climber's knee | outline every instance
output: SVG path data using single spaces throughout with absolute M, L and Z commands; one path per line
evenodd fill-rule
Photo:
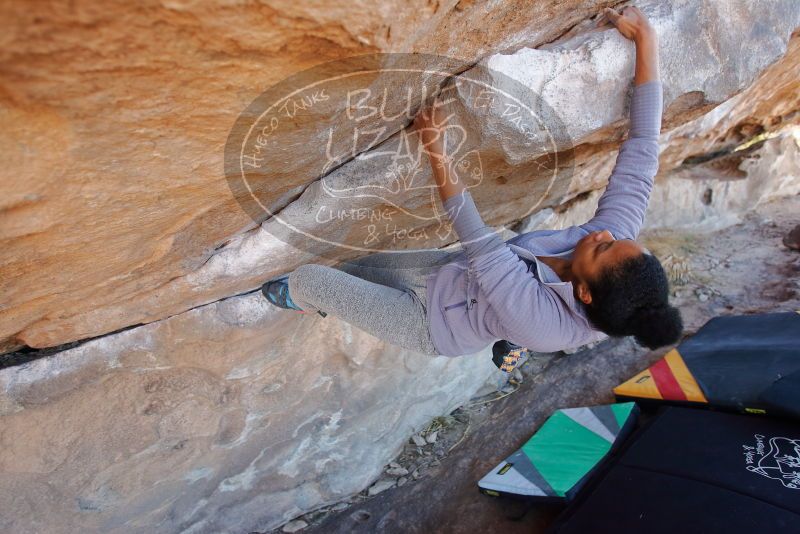
M 325 266 L 316 264 L 305 264 L 297 267 L 290 273 L 288 281 L 290 286 L 290 292 L 293 284 L 299 286 L 303 285 L 303 282 L 311 280 L 319 280 L 321 274 L 326 268 Z
M 313 284 L 319 284 L 323 279 L 326 266 L 315 264 L 304 264 L 296 268 L 289 274 L 288 281 L 289 293 L 292 300 L 305 310 L 312 306 L 308 299 L 313 295 L 313 291 L 309 291 Z

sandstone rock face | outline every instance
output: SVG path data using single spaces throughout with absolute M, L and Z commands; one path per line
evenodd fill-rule
M 224 300 L 162 321 L 109 336 L 0 373 L 0 529 L 4 532 L 243 532 L 272 528 L 321 504 L 334 502 L 368 486 L 412 433 L 421 429 L 433 415 L 450 411 L 468 399 L 494 368 L 488 353 L 462 358 L 434 358 L 385 346 L 364 333 L 330 317 L 302 316 L 272 307 L 257 293 Z
M 596 154 L 607 154 L 624 132 L 626 94 L 632 70 L 633 47 L 612 30 L 588 33 L 582 22 L 601 2 L 534 3 L 508 1 L 491 8 L 468 2 L 449 3 L 435 11 L 409 3 L 374 9 L 348 4 L 288 16 L 297 6 L 249 7 L 211 3 L 201 8 L 184 2 L 165 2 L 148 9 L 124 5 L 99 11 L 82 4 L 66 10 L 41 3 L 22 13 L 9 4 L 4 19 L 14 26 L 0 65 L 9 84 L 2 99 L 12 142 L 4 143 L 8 165 L 4 173 L 3 279 L 4 308 L 0 311 L 0 335 L 7 345 L 50 346 L 160 319 L 256 287 L 265 279 L 322 255 L 329 262 L 362 252 L 325 248 L 299 251 L 274 237 L 283 227 L 272 218 L 259 227 L 239 209 L 221 173 L 223 144 L 237 114 L 266 86 L 319 60 L 377 51 L 420 52 L 455 56 L 466 67 L 483 57 L 483 65 L 517 78 L 560 116 L 577 148 L 564 175 L 536 176 L 538 151 L 523 143 L 508 117 L 472 113 L 462 100 L 460 118 L 481 156 L 485 177 L 474 194 L 489 223 L 502 224 L 521 218 L 531 207 L 529 196 L 537 197 L 537 208 L 559 205 L 565 198 L 599 186 L 608 168 L 593 165 Z M 761 3 L 683 2 L 641 2 L 661 36 L 668 124 L 681 123 L 745 89 L 763 69 L 780 58 L 800 17 L 791 0 L 774 0 L 765 14 Z M 304 193 L 280 212 L 285 218 L 309 222 L 308 209 L 319 205 L 322 193 L 313 168 L 301 169 L 274 185 L 275 199 Z M 355 158 L 328 176 L 329 184 L 386 173 L 380 162 Z M 313 233 L 339 242 L 365 238 L 347 221 L 313 227 Z M 405 194 L 397 201 L 436 213 L 429 196 Z M 779 98 L 796 96 L 796 77 L 789 76 Z M 439 246 L 444 238 L 415 240 L 414 246 Z M 404 248 L 390 235 L 382 237 L 381 246 Z M 360 209 L 379 209 L 385 201 L 363 201 Z M 408 217 L 399 219 L 411 231 L 421 229 Z M 335 20 L 359 19 L 344 30 Z M 471 40 L 478 20 L 485 33 Z M 748 41 L 748 54 L 741 53 L 741 40 Z M 397 133 L 384 142 L 397 142 Z
M 494 51 L 554 39 L 569 26 L 597 11 L 600 0 L 571 1 L 558 4 L 509 0 L 491 6 L 467 0 L 430 3 L 426 0 L 369 2 L 325 2 L 324 6 L 279 0 L 252 4 L 226 1 L 150 0 L 133 4 L 119 0 L 104 3 L 43 1 L 25 5 L 11 1 L 0 7 L 2 49 L 0 53 L 2 128 L 2 238 L 0 334 L 6 345 L 49 346 L 156 319 L 254 287 L 253 282 L 205 287 L 196 279 L 173 286 L 202 267 L 217 248 L 254 225 L 231 196 L 222 172 L 223 143 L 238 114 L 264 89 L 291 74 L 322 62 L 373 52 L 421 52 L 459 57 L 465 66 Z M 260 266 L 259 278 L 278 271 L 282 262 Z M 288 187 L 307 183 L 314 177 L 297 175 Z
M 60 532 L 242 532 L 268 530 L 310 510 L 366 488 L 415 429 L 466 401 L 494 370 L 486 352 L 462 358 L 430 358 L 391 347 L 335 319 L 274 310 L 254 290 L 266 279 L 307 262 L 331 263 L 366 253 L 365 248 L 411 248 L 448 245 L 453 239 L 429 188 L 403 188 L 386 197 L 400 182 L 384 156 L 406 139 L 400 129 L 383 131 L 380 141 L 319 178 L 320 145 L 293 141 L 298 158 L 285 160 L 292 171 L 269 182 L 267 197 L 278 213 L 261 221 L 242 210 L 225 176 L 224 145 L 237 116 L 269 86 L 312 65 L 369 52 L 414 52 L 445 55 L 454 73 L 449 104 L 468 139 L 460 148 L 461 172 L 477 168 L 473 192 L 487 223 L 526 230 L 580 223 L 594 210 L 625 132 L 634 48 L 613 31 L 592 31 L 588 18 L 608 2 L 453 2 L 326 2 L 326 8 L 277 2 L 254 4 L 173 0 L 143 4 L 36 3 L 3 5 L 2 90 L 3 168 L 0 336 L 6 346 L 47 347 L 92 336 L 106 336 L 0 373 L 0 530 Z M 641 1 L 660 35 L 666 101 L 661 167 L 646 223 L 651 228 L 699 223 L 718 227 L 762 199 L 799 192 L 797 131 L 783 127 L 797 122 L 800 13 L 791 0 L 727 2 L 723 1 Z M 477 106 L 471 88 L 480 82 L 506 91 L 504 98 L 539 96 L 527 130 L 502 108 Z M 365 245 L 370 229 L 349 217 L 316 218 L 324 207 L 355 213 L 388 213 L 406 234 L 389 233 Z M 319 133 L 300 120 L 285 138 L 314 140 Z M 286 220 L 324 240 L 308 241 L 286 235 Z M 779 132 L 751 149 L 733 151 L 756 134 Z M 365 195 L 351 193 L 365 184 L 385 192 Z M 320 118 L 345 132 L 338 116 Z M 431 181 L 424 164 L 416 183 Z
M 775 196 L 797 194 L 797 125 L 800 120 L 800 92 L 797 87 L 800 76 L 800 38 L 795 30 L 785 55 L 762 72 L 750 87 L 705 114 L 671 129 L 664 127 L 660 141 L 660 172 L 656 179 L 645 223 L 647 228 L 665 228 L 688 227 L 715 229 L 737 222 L 742 214 Z M 542 228 L 557 229 L 581 223 L 593 214 L 605 184 L 596 190 L 598 176 L 608 176 L 617 153 L 594 155 L 590 163 L 576 172 L 565 203 L 552 209 L 546 208 L 528 217 L 515 226 L 514 231 L 523 232 Z M 750 139 L 778 136 L 765 142 L 765 146 L 756 153 L 742 149 Z
M 742 150 L 742 155 L 734 155 L 737 164 L 724 172 L 709 165 L 698 165 L 674 170 L 661 176 L 652 190 L 644 227 L 649 230 L 669 228 L 673 229 L 688 228 L 707 231 L 717 230 L 738 222 L 745 213 L 775 198 L 800 194 L 800 127 L 785 128 L 774 137 L 767 139 L 755 150 Z M 559 229 L 581 224 L 590 218 L 595 211 L 603 189 L 599 189 L 582 196 L 579 201 L 570 202 L 566 209 L 544 209 L 516 224 L 512 230 L 522 233 L 542 229 Z

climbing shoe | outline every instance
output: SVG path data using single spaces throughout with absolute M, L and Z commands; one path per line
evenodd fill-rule
M 510 378 L 513 372 L 529 358 L 530 354 L 527 348 L 519 346 L 505 340 L 502 340 L 495 343 L 493 347 L 493 362 L 501 372 L 498 374 L 496 387 L 498 391 L 508 391 Z
M 495 343 L 493 347 L 493 363 L 502 371 L 509 374 L 527 358 L 527 349 L 514 344 L 505 340 L 502 340 Z
M 261 287 L 261 292 L 270 303 L 278 307 L 285 309 L 291 309 L 303 313 L 307 313 L 294 303 L 290 297 L 288 283 L 288 275 L 284 276 L 267 282 Z M 317 311 L 323 317 L 327 316 L 326 312 Z

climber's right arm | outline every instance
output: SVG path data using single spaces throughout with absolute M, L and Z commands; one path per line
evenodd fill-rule
M 602 15 L 596 25 L 600 27 L 613 26 L 627 39 L 633 41 L 636 45 L 636 56 L 635 85 L 640 85 L 649 81 L 659 79 L 658 45 L 657 34 L 643 13 L 636 6 L 626 6 L 619 12 L 611 8 L 605 8 Z
M 588 231 L 609 230 L 616 239 L 636 239 L 643 223 L 654 179 L 658 169 L 659 150 L 658 141 L 661 125 L 663 102 L 663 87 L 659 78 L 658 43 L 657 36 L 637 8 L 625 8 L 615 24 L 622 34 L 636 43 L 636 75 L 630 109 L 630 125 L 628 138 L 621 146 L 607 187 L 599 202 L 594 217 L 580 227 Z

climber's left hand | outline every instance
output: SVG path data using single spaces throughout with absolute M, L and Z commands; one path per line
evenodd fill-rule
M 440 197 L 442 201 L 463 191 L 466 186 L 451 171 L 448 157 L 445 153 L 444 140 L 444 132 L 449 120 L 453 120 L 451 115 L 447 117 L 441 104 L 437 99 L 432 106 L 425 108 L 418 113 L 414 120 L 414 128 L 420 137 L 420 141 L 429 157 L 434 179 L 439 190 Z
M 442 157 L 444 145 L 444 133 L 446 121 L 443 110 L 439 102 L 435 101 L 433 105 L 420 109 L 413 122 L 414 127 L 427 154 L 432 157 Z

